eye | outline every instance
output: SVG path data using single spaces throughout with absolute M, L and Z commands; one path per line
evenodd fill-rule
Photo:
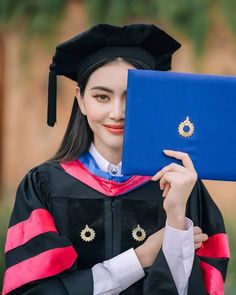
M 107 95 L 103 94 L 97 94 L 93 96 L 98 100 L 102 102 L 108 101 L 109 99 L 109 97 Z

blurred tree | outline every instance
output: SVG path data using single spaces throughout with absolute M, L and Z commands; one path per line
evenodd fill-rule
M 19 26 L 19 29 L 24 28 L 26 32 L 30 35 L 41 35 L 48 36 L 53 33 L 57 30 L 59 21 L 63 19 L 63 15 L 64 9 L 68 1 L 64 0 L 33 0 L 35 1 L 27 0 L 22 1 L 12 0 L 0 0 L 0 24 L 3 25 L 5 24 L 14 26 Z
M 228 23 L 232 30 L 235 35 L 236 33 L 236 20 L 235 16 L 236 8 L 236 1 L 234 0 L 218 0 L 220 5 L 219 6 L 219 7 L 223 14 L 226 22 Z
M 198 56 L 202 53 L 204 48 L 204 44 L 207 34 L 209 27 L 209 14 L 208 16 L 210 0 L 180 0 L 170 3 L 170 0 L 159 0 L 155 2 L 157 2 L 158 10 L 158 14 L 160 18 L 171 24 L 175 28 L 186 35 L 190 39 L 193 41 L 195 52 Z

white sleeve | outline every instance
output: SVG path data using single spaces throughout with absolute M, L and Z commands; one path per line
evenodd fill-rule
M 187 230 L 179 230 L 171 227 L 166 223 L 162 249 L 166 259 L 178 291 L 178 295 L 187 295 L 188 283 L 189 278 L 192 269 L 194 257 L 194 243 L 193 224 L 190 219 L 186 218 Z
M 135 253 L 133 248 L 132 248 L 116 256 L 109 260 L 102 262 L 104 263 L 99 263 L 93 266 L 92 271 L 94 283 L 94 291 L 93 295 L 98 295 L 103 294 L 110 295 L 114 295 L 118 294 L 145 276 L 144 271 Z

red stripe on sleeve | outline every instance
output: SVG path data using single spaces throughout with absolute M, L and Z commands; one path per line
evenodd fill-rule
M 35 209 L 31 214 L 28 219 L 17 224 L 13 226 L 8 229 L 5 248 L 5 252 L 7 252 L 15 248 L 24 244 L 33 238 L 37 236 L 46 232 L 56 232 L 57 234 L 57 230 L 53 219 L 50 213 L 45 209 Z
M 212 266 L 202 261 L 201 260 L 200 265 L 202 270 L 204 283 L 206 290 L 209 295 L 224 295 L 224 284 L 222 276 L 219 270 L 218 270 Z
M 77 258 L 77 254 L 72 246 L 68 246 L 68 247 L 49 250 L 17 264 L 11 267 L 6 270 L 4 280 L 3 291 L 2 295 L 4 295 L 30 282 L 40 279 L 52 276 L 60 273 L 70 268 L 73 264 Z
M 207 241 L 202 244 L 201 248 L 199 248 L 196 252 L 197 255 L 200 256 L 212 258 L 230 258 L 230 254 L 229 247 L 228 239 L 227 235 L 223 233 L 219 233 L 209 237 Z

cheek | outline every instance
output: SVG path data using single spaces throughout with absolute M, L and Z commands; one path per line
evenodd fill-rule
M 100 106 L 96 106 L 94 105 L 86 108 L 87 118 L 88 121 L 91 125 L 95 123 L 102 123 L 106 117 L 106 113 L 105 109 Z

